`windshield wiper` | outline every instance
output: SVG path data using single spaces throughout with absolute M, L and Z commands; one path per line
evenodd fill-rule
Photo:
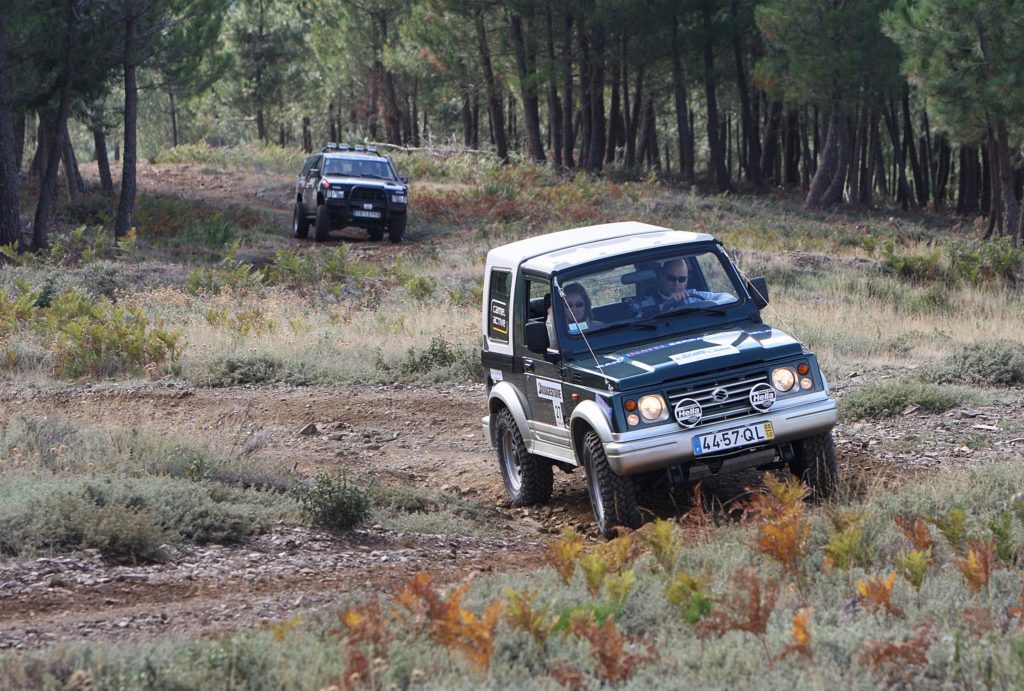
M 671 310 L 661 315 L 662 317 L 682 314 L 687 313 L 700 313 L 718 316 L 724 315 L 726 311 L 719 307 L 711 307 L 698 305 L 686 306 L 688 305 L 683 305 L 678 308 Z
M 638 322 L 622 322 L 614 323 L 591 329 L 588 329 L 588 333 L 604 332 L 608 332 L 627 327 L 634 327 L 646 330 L 654 330 L 657 328 L 655 320 L 645 320 Z

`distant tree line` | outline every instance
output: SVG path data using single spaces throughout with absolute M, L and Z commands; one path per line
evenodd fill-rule
M 216 141 L 251 139 L 313 147 L 323 140 L 365 139 L 412 147 L 452 144 L 490 151 L 506 162 L 521 157 L 569 172 L 614 169 L 646 173 L 716 191 L 801 190 L 809 207 L 886 203 L 988 216 L 986 235 L 1021 237 L 1024 172 L 1019 149 L 1024 133 L 1024 52 L 1015 30 L 1024 23 L 1024 6 L 1011 0 L 304 0 L 0 0 L 0 245 L 19 241 L 25 249 L 45 247 L 62 164 L 71 199 L 84 191 L 68 131 L 69 119 L 90 128 L 103 192 L 115 194 L 107 158 L 107 137 L 116 132 L 123 142 L 116 233 L 122 237 L 131 226 L 139 132 L 139 90 L 160 94 L 171 146 L 222 131 L 224 121 L 242 123 L 231 136 L 217 135 Z M 39 183 L 30 234 L 17 217 L 18 183 L 26 174 Z

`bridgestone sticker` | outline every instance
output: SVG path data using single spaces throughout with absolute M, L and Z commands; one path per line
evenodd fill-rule
M 684 365 L 689 363 L 721 356 L 739 353 L 738 349 L 730 345 L 717 345 L 710 347 L 679 353 L 669 355 L 669 358 L 678 365 Z
M 558 382 L 538 378 L 536 381 L 537 389 L 537 394 L 539 398 L 548 400 L 557 401 L 561 403 L 563 399 L 561 384 Z
M 501 370 L 492 368 L 490 370 L 490 376 L 493 383 L 497 383 L 503 381 L 503 375 Z

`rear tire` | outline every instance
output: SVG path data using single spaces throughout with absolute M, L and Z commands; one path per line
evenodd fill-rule
M 389 224 L 389 241 L 396 244 L 402 242 L 406 228 L 407 222 L 407 215 L 403 215 L 398 217 Z
M 553 489 L 553 470 L 551 462 L 544 458 L 528 453 L 522 436 L 511 412 L 505 407 L 498 414 L 496 426 L 497 452 L 503 480 L 508 495 L 512 502 L 519 506 L 538 504 L 545 504 L 550 500 Z
M 793 443 L 794 456 L 789 464 L 792 474 L 811 489 L 811 496 L 817 499 L 829 498 L 834 493 L 838 476 L 833 438 L 831 432 L 807 438 Z
M 637 507 L 635 484 L 633 477 L 617 475 L 609 466 L 602 442 L 595 431 L 591 430 L 584 435 L 581 452 L 582 460 L 586 472 L 588 492 L 599 531 L 605 538 L 614 538 L 617 534 L 615 527 L 621 525 L 634 530 L 642 525 L 642 519 Z
M 301 202 L 296 202 L 293 214 L 293 236 L 296 238 L 307 238 L 310 224 Z
M 323 242 L 329 239 L 331 227 L 331 217 L 326 205 L 320 205 L 317 209 L 315 225 L 315 234 L 314 238 L 316 242 Z

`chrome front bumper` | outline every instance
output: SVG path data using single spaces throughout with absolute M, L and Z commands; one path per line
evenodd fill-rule
M 693 445 L 694 437 L 712 432 L 764 422 L 771 422 L 775 436 L 768 448 L 827 432 L 835 425 L 837 418 L 836 402 L 823 393 L 818 399 L 736 420 L 685 430 L 675 425 L 666 425 L 637 431 L 611 435 L 612 439 L 603 444 L 611 470 L 620 475 L 631 475 L 665 468 L 696 460 L 702 463 L 708 456 L 695 457 Z M 752 446 L 751 452 L 764 447 Z

